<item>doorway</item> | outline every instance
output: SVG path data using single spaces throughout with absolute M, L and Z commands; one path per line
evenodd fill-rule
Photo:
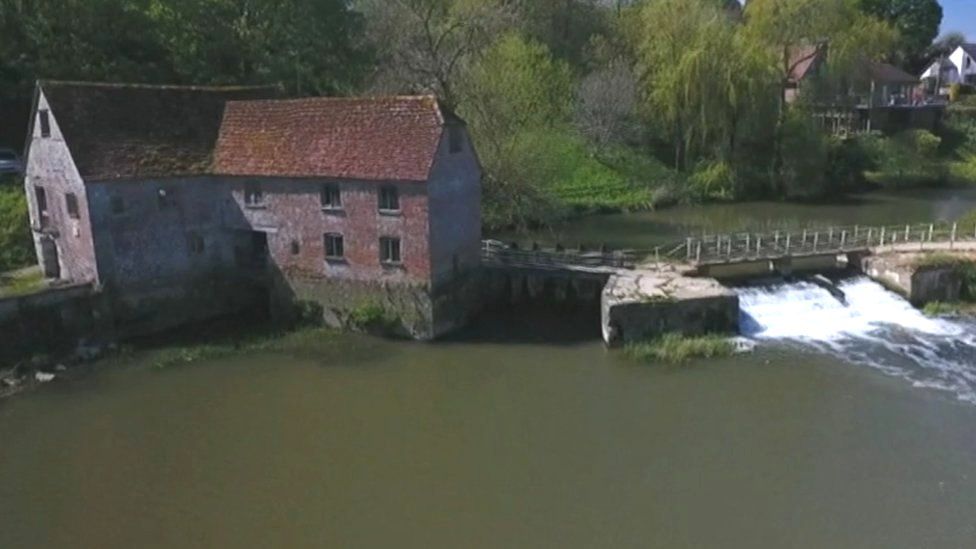
M 57 244 L 53 238 L 45 237 L 40 240 L 40 245 L 41 265 L 45 278 L 52 279 L 60 279 L 61 273 Z

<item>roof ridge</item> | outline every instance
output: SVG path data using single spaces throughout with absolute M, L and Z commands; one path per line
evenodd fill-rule
M 252 99 L 248 99 L 230 100 L 229 103 L 290 103 L 315 101 L 320 102 L 336 102 L 349 101 L 368 102 L 388 100 L 401 100 L 418 101 L 431 100 L 436 104 L 440 105 L 440 100 L 433 94 L 424 94 L 422 95 L 378 95 L 356 96 L 315 96 L 284 98 Z
M 115 89 L 175 90 L 196 91 L 209 91 L 222 92 L 281 89 L 281 84 L 245 85 L 187 85 L 165 84 L 135 83 L 125 83 L 94 81 L 83 81 L 48 79 L 37 79 L 37 85 L 41 87 L 46 86 L 70 86 Z

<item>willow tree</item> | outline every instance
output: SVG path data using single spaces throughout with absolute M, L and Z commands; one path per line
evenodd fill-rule
M 691 150 L 696 147 L 702 148 L 718 135 L 726 131 L 729 87 L 728 54 L 734 40 L 735 24 L 724 9 L 713 0 L 649 0 L 640 12 L 641 29 L 637 36 L 638 63 L 644 89 L 645 105 L 649 115 L 668 127 L 674 150 L 674 167 L 682 171 L 687 165 Z

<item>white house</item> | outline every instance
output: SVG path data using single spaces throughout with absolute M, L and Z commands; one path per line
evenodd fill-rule
M 976 43 L 962 44 L 948 56 L 937 60 L 930 64 L 921 76 L 921 80 L 934 81 L 937 88 L 941 89 L 957 83 L 963 83 L 976 85 Z

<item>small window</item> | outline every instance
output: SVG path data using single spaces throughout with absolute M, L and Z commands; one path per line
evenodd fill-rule
M 204 253 L 205 249 L 205 239 L 199 234 L 191 231 L 187 236 L 188 249 L 192 255 L 200 255 Z
M 48 212 L 47 200 L 46 195 L 46 190 L 42 187 L 35 187 L 35 195 L 38 211 L 42 215 L 46 215 Z
M 125 203 L 122 197 L 118 195 L 113 195 L 110 200 L 110 204 L 111 212 L 116 215 L 122 215 L 125 211 Z
M 175 206 L 175 189 L 171 188 L 162 187 L 157 190 L 157 203 L 160 210 L 168 209 Z
M 338 234 L 324 234 L 325 250 L 325 255 L 327 260 L 342 260 L 344 257 L 344 240 L 342 235 Z
M 337 184 L 325 184 L 321 191 L 321 205 L 323 209 L 332 210 L 337 210 L 342 208 L 342 204 L 340 188 Z
M 78 201 L 76 195 L 72 193 L 66 193 L 65 198 L 66 209 L 68 216 L 72 219 L 78 219 L 80 218 Z
M 300 244 L 298 240 L 292 240 L 290 244 L 290 251 L 292 255 L 296 256 L 300 254 Z
M 399 211 L 400 209 L 398 193 L 396 187 L 390 186 L 385 186 L 380 189 L 379 198 L 379 210 L 392 212 Z
M 38 117 L 40 128 L 41 133 L 41 137 L 45 138 L 50 137 L 51 133 L 49 114 L 48 110 L 38 110 Z
M 259 184 L 246 184 L 244 193 L 245 197 L 245 205 L 249 207 L 259 207 L 264 205 L 264 199 L 263 192 Z
M 462 128 L 458 126 L 448 126 L 449 148 L 449 153 L 454 154 L 459 153 L 463 151 L 464 140 Z
M 399 238 L 383 237 L 380 240 L 380 262 L 386 264 L 397 264 L 401 263 L 401 242 Z

